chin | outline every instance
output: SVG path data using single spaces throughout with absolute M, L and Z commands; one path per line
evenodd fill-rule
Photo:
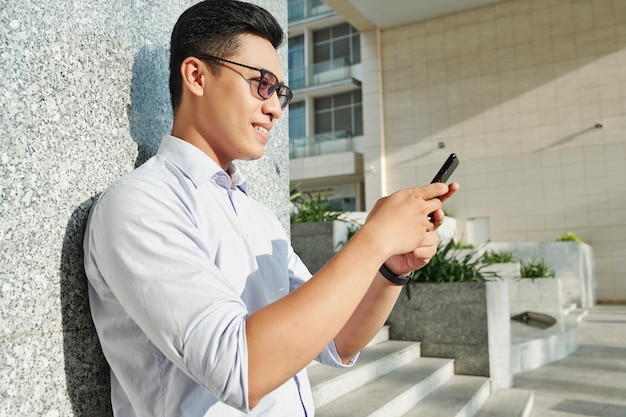
M 254 151 L 250 153 L 251 159 L 255 160 L 260 158 L 264 156 L 265 152 L 265 144 L 258 149 L 255 149 Z
M 260 151 L 262 152 L 252 152 L 238 159 L 243 160 L 251 161 L 259 159 L 263 157 L 264 155 L 264 151 Z

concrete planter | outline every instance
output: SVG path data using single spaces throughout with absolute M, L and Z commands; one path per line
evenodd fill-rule
M 294 249 L 312 273 L 316 273 L 320 269 L 329 261 L 338 249 L 341 243 L 346 241 L 349 223 L 341 221 L 332 221 L 330 222 L 321 222 L 297 223 L 291 224 L 291 242 Z
M 511 363 L 511 335 L 507 285 L 502 280 L 472 283 L 421 283 L 411 284 L 411 300 L 403 292 L 389 317 L 390 337 L 397 340 L 413 340 L 421 342 L 421 348 L 423 356 L 455 358 L 455 372 L 459 374 L 489 376 L 495 389 L 510 387 L 512 382 Z
M 532 311 L 551 315 L 556 318 L 562 314 L 565 301 L 563 294 L 563 285 L 561 277 L 551 278 L 521 278 L 520 265 L 519 261 L 514 263 L 498 263 L 487 266 L 483 271 L 495 272 L 506 283 L 508 287 L 510 314 L 513 316 L 528 311 Z
M 486 266 L 483 270 L 483 272 L 493 272 L 497 274 L 501 279 L 505 280 L 509 280 L 518 279 L 520 276 L 521 266 L 519 262 L 513 262 L 509 263 L 497 263 Z
M 561 278 L 564 303 L 575 303 L 578 307 L 589 308 L 596 304 L 596 286 L 594 272 L 594 256 L 592 247 L 585 243 L 565 241 L 567 242 L 491 242 L 486 245 L 486 250 L 505 251 L 514 251 L 518 260 L 526 262 L 532 259 L 542 259 L 553 268 L 557 277 Z
M 508 286 L 511 312 L 512 316 L 518 315 L 527 312 L 545 314 L 555 320 L 554 324 L 544 329 L 539 326 L 512 322 L 512 334 L 511 367 L 513 374 L 531 370 L 562 359 L 566 357 L 577 350 L 579 346 L 578 335 L 578 323 L 576 317 L 569 316 L 564 310 L 564 302 L 561 277 L 554 278 L 524 278 L 506 281 Z
M 508 286 L 510 310 L 512 316 L 529 311 L 547 314 L 559 319 L 563 312 L 564 302 L 563 298 L 562 281 L 560 277 L 554 278 L 537 278 L 535 279 L 525 278 L 510 280 L 506 280 Z

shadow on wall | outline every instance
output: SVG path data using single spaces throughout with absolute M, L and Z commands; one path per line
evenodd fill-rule
M 92 205 L 97 199 L 97 194 L 80 204 L 71 215 L 66 228 L 60 262 L 60 292 L 62 312 L 63 344 L 67 394 L 72 405 L 73 416 L 106 417 L 112 416 L 110 397 L 110 387 L 109 368 L 102 352 L 90 314 L 88 298 L 87 279 L 84 271 L 83 254 L 83 238 L 88 215 Z M 137 143 L 138 151 L 135 166 L 139 166 L 157 152 L 162 136 L 171 130 L 172 118 L 168 84 L 169 72 L 169 52 L 162 46 L 149 45 L 140 49 L 133 64 L 130 104 L 128 108 L 129 127 L 132 138 Z
M 148 45 L 141 48 L 136 55 L 132 70 L 131 101 L 127 109 L 131 136 L 137 144 L 138 150 L 135 167 L 139 166 L 156 153 L 164 134 L 170 133 L 173 120 L 169 89 L 169 51 L 161 45 Z
M 63 344 L 67 394 L 71 403 L 74 416 L 111 416 L 110 395 L 109 368 L 103 355 L 89 311 L 87 281 L 83 265 L 83 254 L 82 245 L 86 221 L 95 196 L 80 205 L 72 214 L 67 226 L 62 249 L 60 271 L 60 292 L 62 312 Z

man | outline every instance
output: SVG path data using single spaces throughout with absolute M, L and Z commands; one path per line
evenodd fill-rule
M 109 187 L 92 209 L 84 243 L 92 315 L 105 355 L 111 367 L 112 402 L 115 416 L 314 416 L 312 397 L 305 367 L 313 358 L 334 367 L 351 366 L 359 352 L 383 325 L 411 271 L 425 265 L 437 250 L 436 228 L 443 222 L 442 202 L 458 189 L 458 185 L 435 184 L 397 192 L 379 201 L 360 230 L 328 264 L 312 277 L 290 246 L 282 226 L 270 211 L 247 195 L 247 187 L 232 161 L 261 158 L 271 129 L 293 96 L 284 83 L 276 48 L 282 43 L 282 29 L 268 12 L 252 4 L 229 0 L 207 0 L 184 11 L 173 30 L 171 42 L 171 67 L 170 86 L 175 116 L 171 135 L 164 138 L 156 156 Z

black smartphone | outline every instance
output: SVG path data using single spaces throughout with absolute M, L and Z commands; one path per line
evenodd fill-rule
M 451 153 L 438 172 L 430 183 L 441 182 L 445 183 L 449 178 L 459 164 L 459 159 L 455 153 Z

